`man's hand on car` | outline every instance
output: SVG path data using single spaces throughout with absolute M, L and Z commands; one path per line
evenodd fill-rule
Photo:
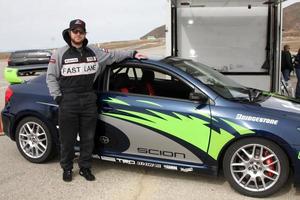
M 147 56 L 142 54 L 138 52 L 134 55 L 135 60 L 136 59 L 140 59 L 138 60 L 144 59 L 148 59 L 148 57 Z

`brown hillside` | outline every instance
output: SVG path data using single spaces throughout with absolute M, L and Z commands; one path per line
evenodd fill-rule
M 292 5 L 285 8 L 284 7 L 283 14 L 283 22 L 284 36 L 300 36 L 300 3 L 296 3 Z
M 150 36 L 154 36 L 156 38 L 165 38 L 165 34 L 166 26 L 164 25 L 161 26 L 151 31 L 139 39 L 147 39 L 149 35 Z

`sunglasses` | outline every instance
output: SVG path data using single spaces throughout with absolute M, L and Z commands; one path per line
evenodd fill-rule
M 73 30 L 72 31 L 71 29 L 72 33 L 76 34 L 80 33 L 78 34 L 83 35 L 86 33 L 82 30 L 77 29 Z

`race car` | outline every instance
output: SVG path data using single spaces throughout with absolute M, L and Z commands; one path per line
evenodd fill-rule
M 233 81 L 210 67 L 191 60 L 175 57 L 169 57 L 159 60 L 139 60 L 131 59 L 107 67 L 101 76 L 95 81 L 94 89 L 98 96 L 98 122 L 95 137 L 95 146 L 94 153 L 100 160 L 188 172 L 201 172 L 214 175 L 218 175 L 222 172 L 232 187 L 242 194 L 254 197 L 263 197 L 271 195 L 280 189 L 287 181 L 289 175 L 293 175 L 294 185 L 298 186 L 300 182 L 300 105 L 297 100 L 255 89 L 245 87 Z M 2 116 L 5 134 L 15 141 L 20 152 L 27 160 L 36 163 L 44 162 L 50 159 L 58 152 L 59 146 L 58 106 L 49 94 L 44 74 L 24 83 L 10 85 L 6 90 L 5 101 L 5 106 L 2 112 Z M 68 99 L 73 102 L 77 99 Z M 80 147 L 76 146 L 77 152 Z

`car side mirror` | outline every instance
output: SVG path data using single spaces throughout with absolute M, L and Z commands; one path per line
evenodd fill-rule
M 189 94 L 189 98 L 191 101 L 195 101 L 199 102 L 204 103 L 208 101 L 208 97 L 202 93 L 196 92 L 192 92 Z

